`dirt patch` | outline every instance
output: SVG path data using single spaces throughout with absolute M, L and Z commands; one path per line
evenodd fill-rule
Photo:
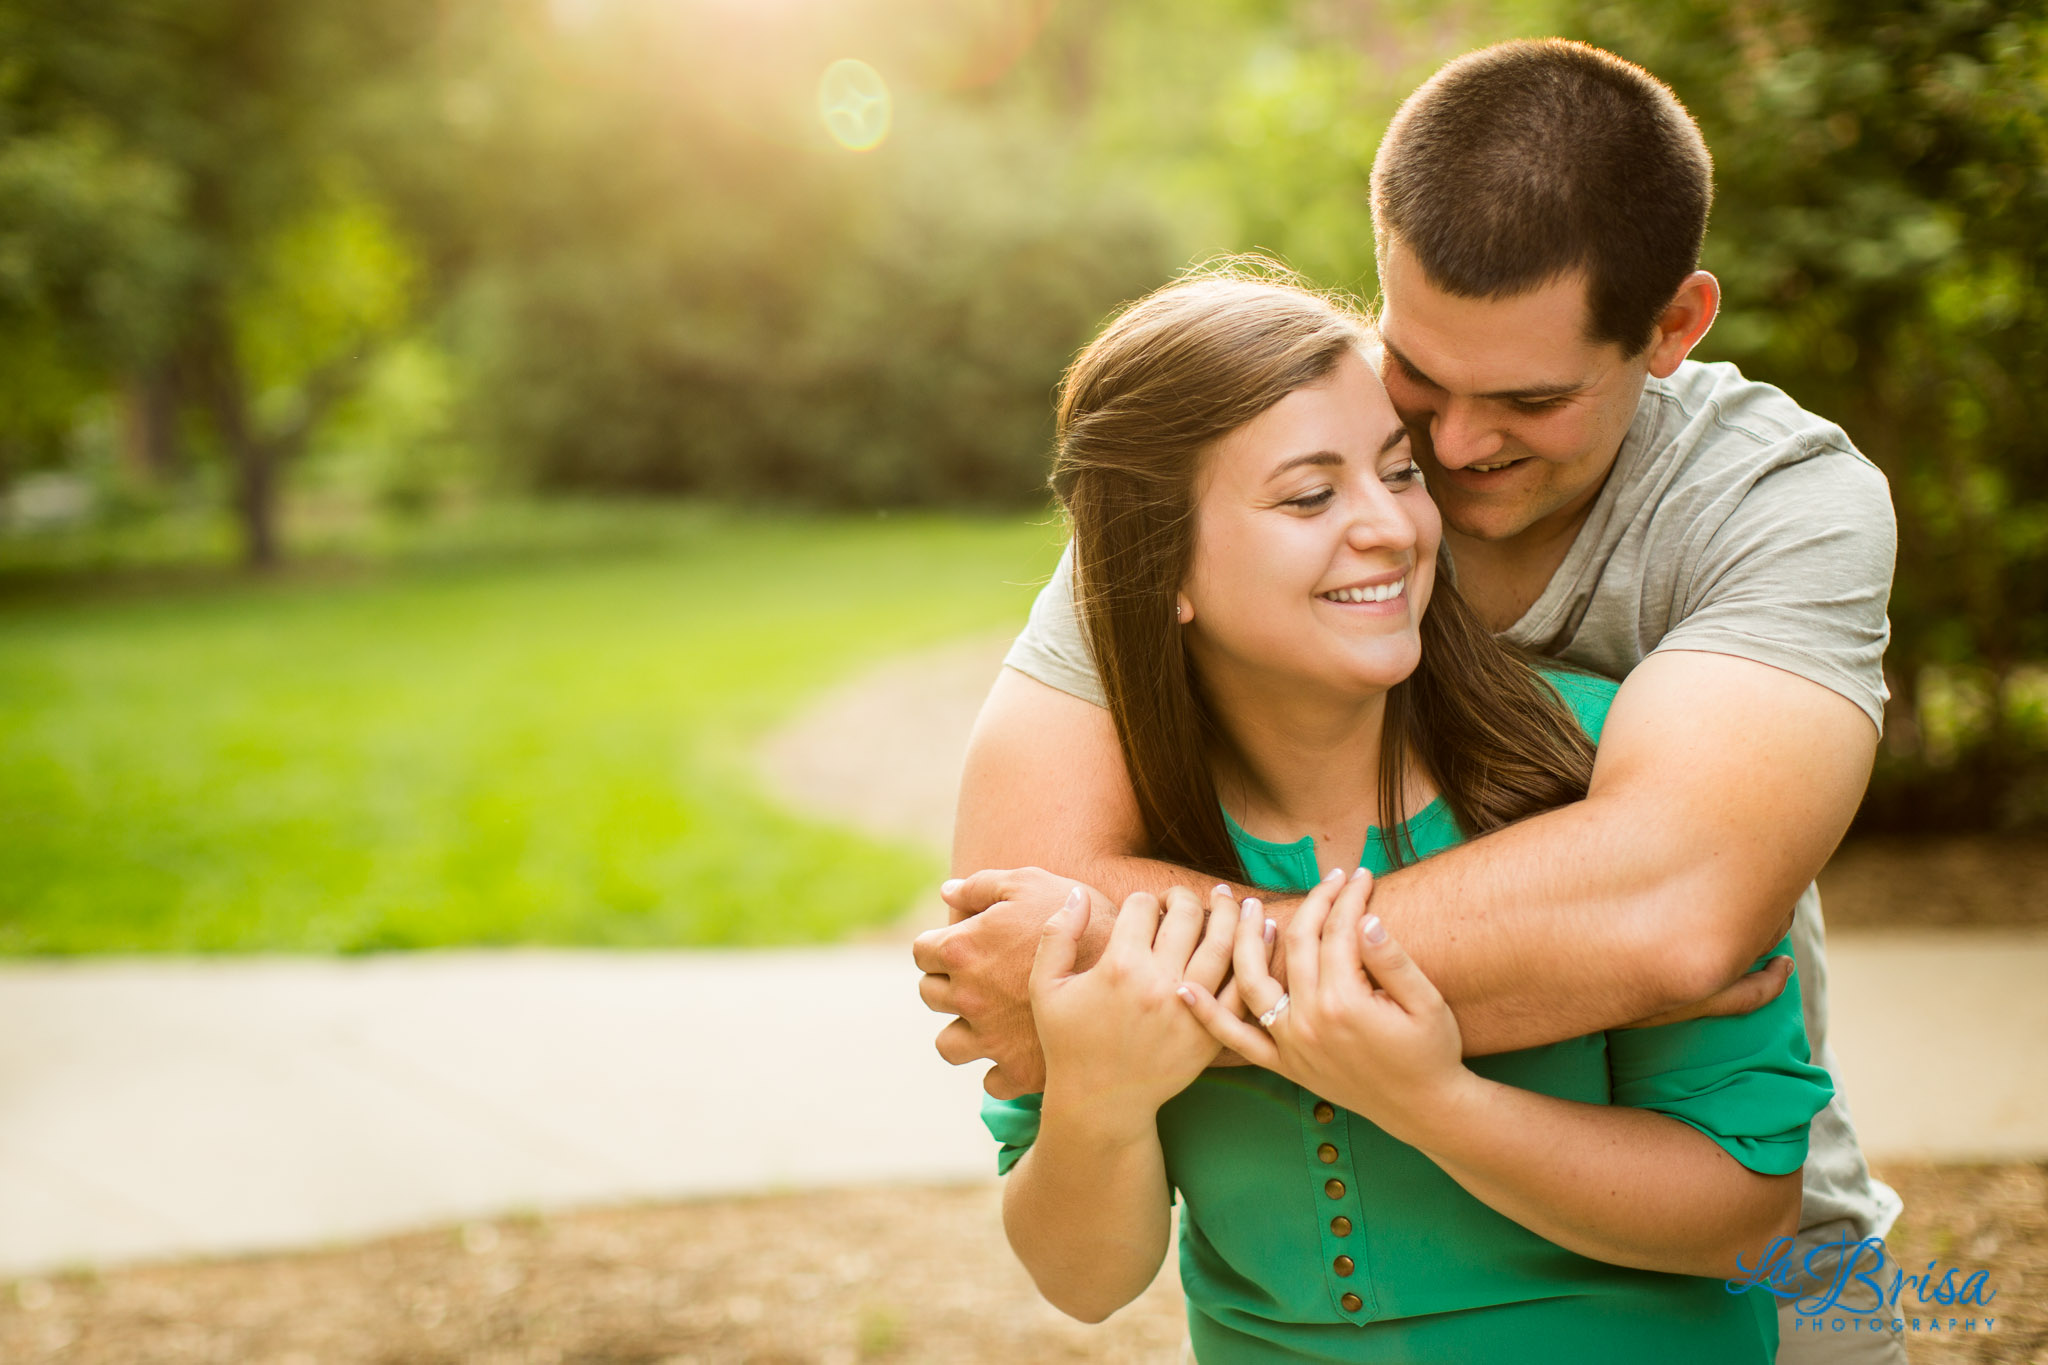
M 1830 930 L 1905 927 L 2048 927 L 2048 838 L 1981 835 L 1857 840 L 1840 848 L 1819 879 L 1825 921 Z
M 990 1183 L 958 1187 L 872 1189 L 734 1199 L 475 1224 L 321 1252 L 18 1281 L 0 1293 L 0 1359 L 12 1365 L 825 1365 L 967 1365 L 1024 1362 L 1172 1365 L 1183 1334 L 1183 1307 L 1171 1257 L 1149 1292 L 1101 1326 L 1082 1326 L 1043 1303 L 1007 1247 L 1000 1226 L 1000 1186 Z M 1888 1240 L 1894 1259 L 1915 1272 L 1929 1260 L 1988 1271 L 1999 1319 L 1993 1332 L 1915 1336 L 1915 1363 L 2048 1361 L 2048 1164 L 1886 1167 L 1881 1173 L 1905 1195 L 1907 1214 Z

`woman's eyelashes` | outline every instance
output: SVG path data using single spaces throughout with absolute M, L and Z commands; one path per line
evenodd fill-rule
M 1422 469 L 1412 461 L 1384 471 L 1379 477 L 1393 491 L 1403 491 L 1422 480 Z M 1311 493 L 1283 501 L 1280 505 L 1313 512 L 1327 505 L 1335 497 L 1335 490 L 1326 485 Z

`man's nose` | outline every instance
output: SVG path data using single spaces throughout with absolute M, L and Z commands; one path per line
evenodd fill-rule
M 1479 404 L 1454 398 L 1439 406 L 1432 416 L 1430 431 L 1432 452 L 1439 463 L 1447 468 L 1460 469 L 1475 463 L 1489 463 L 1503 447 L 1502 433 L 1487 419 Z

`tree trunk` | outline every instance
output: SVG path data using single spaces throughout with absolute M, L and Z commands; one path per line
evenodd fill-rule
M 133 369 L 123 380 L 123 457 L 129 472 L 143 483 L 157 483 L 177 473 L 183 463 L 177 428 L 179 393 L 173 366 L 167 359 Z
M 236 485 L 236 509 L 242 532 L 244 565 L 254 570 L 266 571 L 275 567 L 280 558 L 276 529 L 277 513 L 277 466 L 274 452 L 262 441 L 247 437 L 235 453 Z
M 219 309 L 210 309 L 200 325 L 197 343 L 199 384 L 216 432 L 233 467 L 235 511 L 242 535 L 242 559 L 247 568 L 263 572 L 275 567 L 280 557 L 277 532 L 278 450 L 254 429 L 232 333 Z

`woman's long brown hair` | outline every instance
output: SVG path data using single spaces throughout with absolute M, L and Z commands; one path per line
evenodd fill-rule
M 1175 619 L 1175 597 L 1189 570 L 1194 546 L 1196 475 L 1212 444 L 1297 390 L 1326 378 L 1345 354 L 1373 343 L 1372 323 L 1359 309 L 1309 290 L 1278 266 L 1237 259 L 1201 268 L 1127 307 L 1071 365 L 1061 385 L 1052 485 L 1073 527 L 1076 607 L 1099 670 L 1155 857 L 1213 876 L 1248 880 L 1222 816 L 1211 763 L 1217 746 L 1225 743 Z M 1416 855 L 1405 841 L 1405 775 L 1415 763 L 1429 774 L 1468 837 L 1584 797 L 1594 750 L 1560 699 L 1524 658 L 1496 640 L 1459 597 L 1443 559 L 1421 627 L 1421 664 L 1387 698 L 1378 782 L 1383 847 L 1396 867 Z

